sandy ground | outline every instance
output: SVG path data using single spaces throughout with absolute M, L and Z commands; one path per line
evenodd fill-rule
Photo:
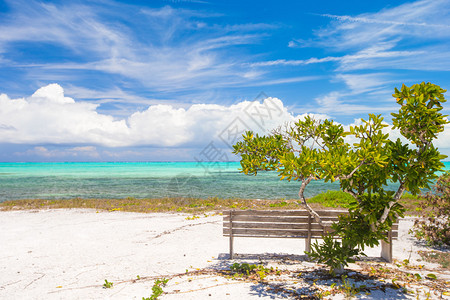
M 152 294 L 153 280 L 158 277 L 167 277 L 175 274 L 190 273 L 171 278 L 164 290 L 166 293 L 160 299 L 263 299 L 285 299 L 291 297 L 287 294 L 278 292 L 272 288 L 258 283 L 233 280 L 206 271 L 226 269 L 234 262 L 262 263 L 285 269 L 309 271 L 318 266 L 306 261 L 304 255 L 304 240 L 235 238 L 235 252 L 242 255 L 232 261 L 228 260 L 228 239 L 222 236 L 222 217 L 218 215 L 189 220 L 182 214 L 146 214 L 119 212 L 98 212 L 91 210 L 68 210 L 13 211 L 0 213 L 0 299 L 141 299 Z M 394 258 L 398 260 L 409 259 L 411 264 L 424 264 L 416 251 L 427 249 L 416 242 L 408 233 L 413 220 L 405 219 L 400 222 L 399 240 L 394 242 Z M 407 295 L 393 289 L 374 291 L 369 295 L 359 294 L 358 298 L 373 299 L 416 299 L 416 295 Z M 380 248 L 366 250 L 369 257 L 378 257 Z M 435 271 L 439 278 L 450 280 L 449 272 Z M 113 289 L 103 288 L 104 279 L 114 283 Z M 425 264 L 425 274 L 438 266 L 431 264 Z M 279 281 L 286 284 L 290 279 L 280 276 Z M 197 270 L 206 270 L 203 275 L 191 274 Z M 302 288 L 313 290 L 312 283 Z M 335 294 L 332 299 L 344 297 Z M 349 268 L 359 269 L 356 264 Z

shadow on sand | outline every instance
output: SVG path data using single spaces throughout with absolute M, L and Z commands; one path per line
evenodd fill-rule
M 322 265 L 309 261 L 307 255 L 298 255 L 274 253 L 269 253 L 253 254 L 245 253 L 235 254 L 231 261 L 228 253 L 219 253 L 217 263 L 211 266 L 214 269 L 222 271 L 230 270 L 230 266 L 236 263 L 240 264 L 244 263 L 268 266 L 268 264 L 278 265 L 281 270 L 285 265 L 290 271 L 289 278 L 284 277 L 279 280 L 273 277 L 269 280 L 254 281 L 250 289 L 250 294 L 263 298 L 274 299 L 284 298 L 291 299 L 319 299 L 324 291 L 331 290 L 336 286 L 345 296 L 345 290 L 350 291 L 357 291 L 354 296 L 357 298 L 372 299 L 407 299 L 407 297 L 401 289 L 396 289 L 390 284 L 372 277 L 360 272 L 349 269 L 345 270 L 344 274 L 334 276 L 329 273 L 327 268 Z M 381 257 L 363 257 L 356 257 L 356 261 L 385 262 Z M 340 275 L 345 275 L 347 279 L 347 283 L 345 283 Z

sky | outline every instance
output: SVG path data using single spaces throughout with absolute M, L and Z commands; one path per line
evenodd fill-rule
M 278 125 L 295 120 L 308 114 L 320 119 L 329 118 L 348 127 L 371 113 L 382 114 L 388 124 L 398 107 L 392 95 L 395 87 L 429 81 L 446 89 L 450 89 L 450 0 L 394 1 L 339 1 L 327 0 L 305 1 L 228 1 L 190 0 L 114 1 L 104 0 L 84 1 L 0 0 L 0 162 L 47 161 L 184 161 L 237 160 L 229 150 L 245 129 L 265 133 Z M 450 125 L 435 143 L 443 154 L 450 155 Z M 443 112 L 450 115 L 450 101 Z

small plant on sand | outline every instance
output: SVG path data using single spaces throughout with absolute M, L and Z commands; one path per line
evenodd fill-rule
M 434 174 L 445 167 L 441 160 L 445 158 L 432 143 L 444 129 L 444 125 L 449 122 L 441 112 L 443 108 L 445 90 L 434 84 L 421 82 L 410 87 L 403 85 L 401 90 L 395 89 L 393 96 L 400 107 L 398 113 L 392 113 L 393 129 L 398 129 L 407 142 L 389 140 L 388 126 L 380 115 L 369 114 L 368 120 L 361 119 L 357 126 L 351 126 L 346 132 L 344 126 L 331 120 L 316 120 L 309 116 L 274 130 L 271 135 L 261 136 L 250 131 L 243 134 L 243 140 L 235 143 L 233 153 L 240 155 L 242 172 L 248 175 L 255 175 L 261 171 L 277 171 L 281 180 L 300 181 L 299 196 L 302 204 L 320 225 L 333 228 L 334 233 L 343 242 L 337 243 L 329 243 L 325 247 L 315 246 L 309 255 L 325 262 L 332 268 L 346 266 L 351 260 L 351 255 L 362 254 L 366 246 L 372 247 L 378 245 L 380 240 L 387 241 L 386 234 L 398 217 L 402 217 L 405 210 L 400 201 L 403 193 L 407 190 L 414 195 L 420 193 L 420 188 L 429 188 L 429 184 L 438 176 Z M 305 189 L 313 180 L 339 181 L 341 190 L 349 194 L 352 198 L 348 205 L 349 215 L 341 215 L 338 222 L 334 223 L 323 218 L 310 206 L 304 195 Z M 397 191 L 385 190 L 388 181 L 398 184 Z M 343 254 L 335 259 L 329 255 L 330 252 Z
M 249 277 L 253 277 L 253 279 L 257 279 L 258 281 L 262 281 L 271 273 L 278 275 L 280 275 L 281 272 L 272 268 L 268 268 L 263 266 L 264 265 L 259 265 L 244 263 L 240 264 L 238 263 L 234 263 L 234 264 L 230 266 L 230 270 L 236 275 L 243 275 Z
M 163 286 L 164 288 L 169 280 L 170 279 L 161 278 L 163 279 L 159 279 L 155 280 L 154 284 L 152 288 L 152 295 L 149 297 L 143 297 L 142 300 L 157 300 L 159 296 L 161 296 L 164 292 L 162 288 Z
M 105 283 L 103 285 L 104 288 L 112 288 L 113 286 L 113 282 L 110 282 L 105 279 Z
M 348 281 L 346 274 L 341 276 L 342 284 L 340 288 L 344 293 L 346 299 L 350 299 L 360 292 L 360 289 L 356 287 L 354 283 L 350 283 L 349 279 Z
M 334 276 L 337 273 L 341 273 L 343 270 L 342 266 L 349 262 L 356 262 L 351 258 L 355 255 L 359 254 L 358 250 L 351 247 L 345 245 L 341 245 L 340 242 L 334 239 L 333 236 L 325 235 L 323 238 L 323 243 L 319 244 L 317 241 L 311 245 L 313 251 L 309 254 L 310 258 L 315 259 L 320 263 L 324 263 L 330 267 L 330 271 Z M 344 239 L 342 242 L 343 243 L 347 242 Z
M 234 264 L 230 266 L 230 270 L 237 273 L 242 273 L 247 275 L 251 274 L 249 273 L 258 267 L 254 264 L 242 263 L 243 264 L 235 263 Z

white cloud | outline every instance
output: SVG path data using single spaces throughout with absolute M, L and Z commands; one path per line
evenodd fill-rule
M 257 62 L 249 65 L 253 67 L 274 66 L 280 65 L 289 66 L 294 66 L 305 65 L 321 63 L 337 61 L 341 61 L 343 59 L 340 57 L 326 57 L 324 58 L 312 58 L 305 60 L 288 60 L 282 59 L 270 61 Z
M 39 145 L 23 153 L 15 153 L 20 156 L 33 155 L 45 157 L 82 157 L 99 158 L 105 155 L 109 157 L 108 151 L 98 151 L 97 146 L 111 147 L 134 146 L 144 145 L 180 149 L 184 147 L 204 147 L 212 141 L 223 147 L 223 142 L 235 143 L 234 138 L 239 137 L 244 130 L 251 130 L 263 134 L 287 122 L 291 122 L 309 115 L 317 119 L 330 118 L 327 114 L 350 110 L 361 112 L 374 111 L 363 105 L 348 105 L 341 102 L 339 94 L 330 94 L 318 99 L 321 109 L 317 114 L 306 113 L 294 116 L 278 98 L 267 98 L 260 102 L 243 101 L 229 106 L 210 104 L 195 104 L 187 108 L 175 108 L 169 105 L 151 105 L 146 110 L 133 113 L 126 119 L 116 120 L 111 116 L 96 112 L 97 105 L 77 101 L 64 95 L 63 89 L 58 84 L 51 84 L 40 89 L 28 98 L 11 99 L 5 94 L 0 94 L 0 118 L 2 122 L 0 129 L 0 143 Z M 450 149 L 450 126 L 446 125 L 446 132 L 440 134 L 437 146 L 444 149 Z M 52 149 L 42 144 L 65 145 L 64 149 Z M 394 138 L 400 135 L 392 132 Z
M 297 117 L 290 113 L 280 100 L 275 98 L 266 98 L 263 103 L 245 101 L 229 106 L 210 104 L 195 104 L 187 108 L 175 108 L 170 105 L 151 105 L 146 110 L 135 112 L 126 119 L 117 120 L 109 115 L 101 114 L 96 111 L 98 105 L 84 102 L 80 102 L 65 96 L 62 87 L 57 84 L 52 84 L 39 89 L 31 97 L 18 99 L 11 99 L 5 94 L 0 95 L 0 119 L 2 123 L 0 130 L 0 142 L 23 144 L 81 144 L 100 145 L 112 147 L 142 145 L 165 146 L 196 145 L 204 145 L 217 138 L 234 121 L 238 118 L 242 122 L 240 130 L 252 130 L 263 132 L 270 130 L 283 123 L 293 120 Z M 78 152 L 92 149 L 92 148 L 76 148 Z
M 84 102 L 76 102 L 71 98 L 65 97 L 62 88 L 56 84 L 52 84 L 38 90 L 31 97 L 19 99 L 11 99 L 5 94 L 0 95 L 0 118 L 5 125 L 16 128 L 13 130 L 0 130 L 0 138 L 1 142 L 20 143 L 70 143 L 74 142 L 81 143 L 92 143 L 107 144 L 111 146 L 119 146 L 121 142 L 116 142 L 128 135 L 128 129 L 125 120 L 116 121 L 110 116 L 98 114 L 96 110 L 97 105 Z
M 343 15 L 343 16 L 328 14 L 323 14 L 320 16 L 328 17 L 342 21 L 359 22 L 364 23 L 377 24 L 400 25 L 409 27 L 414 26 L 428 27 L 443 28 L 450 28 L 450 25 L 442 24 L 430 24 L 423 22 L 420 23 L 416 22 L 401 22 L 393 20 L 369 18 L 365 17 L 355 17 L 347 16 Z
M 424 67 L 424 64 L 416 64 L 409 66 L 402 64 L 404 58 L 417 57 L 426 53 L 426 50 L 416 51 L 391 51 L 389 50 L 395 46 L 393 43 L 381 43 L 374 46 L 368 47 L 355 53 L 336 57 L 330 56 L 322 58 L 315 58 L 315 57 L 304 60 L 288 60 L 282 59 L 270 61 L 265 61 L 253 63 L 250 65 L 253 67 L 280 66 L 296 66 L 322 63 L 335 62 L 339 64 L 338 70 L 351 70 L 380 68 L 398 65 L 402 65 L 402 68 L 416 69 Z M 374 63 L 377 62 L 381 59 L 383 60 L 379 66 Z M 437 64 L 433 64 L 433 66 L 438 66 Z

